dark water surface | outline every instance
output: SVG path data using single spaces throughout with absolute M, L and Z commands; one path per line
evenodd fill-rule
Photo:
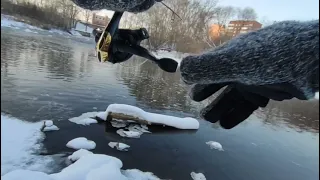
M 137 67 L 143 60 L 137 58 L 123 65 L 100 64 L 93 55 L 93 44 L 84 41 L 61 37 L 49 37 L 44 34 L 36 35 L 10 29 L 2 28 L 1 33 L 1 111 L 15 117 L 35 122 L 46 119 L 52 119 L 60 127 L 60 131 L 48 133 L 44 143 L 49 154 L 64 153 L 70 153 L 74 151 L 64 146 L 72 138 L 83 136 L 96 142 L 97 146 L 94 152 L 115 156 L 122 160 L 124 164 L 124 169 L 134 168 L 155 173 L 158 177 L 177 180 L 184 180 L 191 179 L 190 172 L 194 171 L 204 173 L 209 180 L 224 180 L 228 179 L 243 180 L 253 179 L 262 180 L 314 180 L 319 178 L 319 101 L 305 102 L 293 100 L 279 103 L 273 102 L 265 109 L 259 110 L 245 122 L 231 130 L 221 129 L 218 124 L 213 124 L 203 121 L 198 116 L 198 112 L 204 105 L 193 102 L 188 98 L 185 86 L 181 83 L 179 74 L 169 74 L 162 71 L 155 65 L 149 62 Z M 116 134 L 114 129 L 104 124 L 96 124 L 88 126 L 77 125 L 67 120 L 72 117 L 78 116 L 85 112 L 104 111 L 110 103 L 121 103 L 133 105 L 152 112 L 178 116 L 191 116 L 200 119 L 200 130 L 196 131 L 179 131 L 155 127 L 151 128 L 152 134 L 145 134 L 139 139 L 128 139 L 122 138 Z M 131 145 L 130 152 L 119 152 L 107 146 L 109 141 L 120 141 Z M 204 143 L 211 140 L 221 142 L 225 151 L 212 150 Z M 129 69 L 122 66 L 136 66 Z

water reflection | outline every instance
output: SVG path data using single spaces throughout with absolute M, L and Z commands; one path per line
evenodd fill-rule
M 198 113 L 208 102 L 197 103 L 190 100 L 187 94 L 187 87 L 181 82 L 179 73 L 173 74 L 164 72 L 151 62 L 141 63 L 145 60 L 135 57 L 121 65 L 102 64 L 97 62 L 96 58 L 91 56 L 93 44 L 82 43 L 68 39 L 58 38 L 49 38 L 33 36 L 24 36 L 20 34 L 13 35 L 9 32 L 5 32 L 1 37 L 1 100 L 2 110 L 20 115 L 25 111 L 36 112 L 29 116 L 33 119 L 53 118 L 58 119 L 66 119 L 71 116 L 77 116 L 94 108 L 103 110 L 111 103 L 125 103 L 135 105 L 147 110 L 180 116 L 193 116 L 199 118 Z M 309 102 L 293 100 L 281 102 L 271 102 L 267 108 L 261 109 L 255 112 L 255 116 L 263 120 L 265 124 L 281 127 L 287 127 L 299 131 L 319 132 L 319 101 Z M 213 124 L 213 128 L 219 128 L 218 124 Z

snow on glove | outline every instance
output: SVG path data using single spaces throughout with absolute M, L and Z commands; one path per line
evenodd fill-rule
M 151 7 L 157 2 L 162 1 L 160 0 L 72 0 L 74 3 L 83 8 L 93 10 L 99 10 L 104 9 L 121 12 L 127 11 L 130 12 L 141 12 L 147 10 Z
M 306 22 L 288 21 L 278 23 L 262 29 L 239 36 L 212 50 L 201 55 L 185 57 L 182 61 L 180 67 L 182 78 L 187 84 L 193 84 L 190 93 L 191 98 L 196 101 L 202 101 L 219 90 L 223 87 L 228 86 L 212 103 L 202 110 L 201 114 L 203 118 L 209 121 L 214 122 L 220 121 L 221 126 L 228 129 L 232 128 L 246 119 L 259 107 L 265 107 L 270 99 L 279 101 L 287 99 L 297 98 L 303 100 L 311 99 L 319 89 L 319 20 Z

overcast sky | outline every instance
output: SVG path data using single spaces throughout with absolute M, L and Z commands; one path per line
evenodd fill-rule
M 319 0 L 219 0 L 219 5 L 231 5 L 237 7 L 251 7 L 255 9 L 258 14 L 259 18 L 266 17 L 270 20 L 274 20 L 278 21 L 285 20 L 304 20 L 319 19 Z

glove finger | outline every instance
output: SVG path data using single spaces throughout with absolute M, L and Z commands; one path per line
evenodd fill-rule
M 261 104 L 264 105 L 267 103 L 265 98 L 261 98 L 263 102 L 257 101 L 260 103 L 253 103 L 245 98 L 246 96 L 250 95 L 249 93 L 245 95 L 237 89 L 231 86 L 228 86 L 219 97 L 215 99 L 212 103 L 201 111 L 201 116 L 206 120 L 214 123 L 220 120 L 220 124 L 223 128 L 228 129 L 232 128 L 248 118 Z M 260 95 L 255 95 L 253 96 L 257 97 Z
M 206 99 L 207 98 L 218 91 L 222 88 L 228 84 L 194 84 L 190 89 L 189 94 L 190 98 L 195 101 L 199 102 Z
M 247 91 L 247 88 L 240 86 L 236 86 L 237 88 L 241 93 L 246 100 L 251 102 L 253 104 L 259 107 L 266 107 L 270 99 L 268 97 L 262 96 L 259 94 L 254 93 Z
M 226 128 L 224 129 L 229 129 L 233 128 L 239 124 L 244 121 L 257 109 L 258 109 L 258 106 L 248 101 L 238 101 L 236 105 L 235 104 L 235 108 L 230 111 L 223 116 L 221 118 L 219 122 L 220 122 L 221 127 Z
M 250 92 L 254 94 L 258 94 L 269 99 L 272 99 L 277 101 L 281 101 L 294 98 L 292 94 L 285 91 L 280 87 L 273 85 L 263 85 L 259 86 L 249 85 L 243 85 L 237 84 L 236 86 L 243 91 Z
M 225 114 L 235 108 L 235 106 L 234 101 L 238 101 L 236 100 L 239 99 L 239 92 L 234 88 L 230 86 L 228 86 L 224 91 L 207 106 L 203 109 L 201 110 L 200 114 L 202 118 L 213 123 L 215 123 L 220 120 L 223 116 Z

